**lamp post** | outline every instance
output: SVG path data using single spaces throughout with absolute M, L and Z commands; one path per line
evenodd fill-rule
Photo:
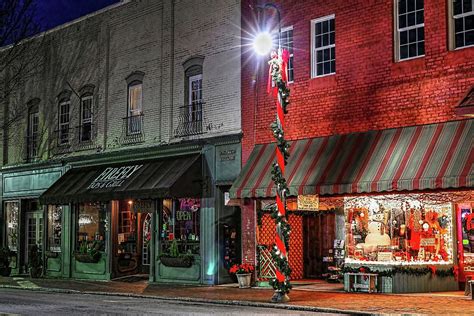
M 277 108 L 276 119 L 271 125 L 272 132 L 276 142 L 275 160 L 272 170 L 272 180 L 274 181 L 276 192 L 276 204 L 272 210 L 272 216 L 275 220 L 276 230 L 275 243 L 272 248 L 272 257 L 275 263 L 275 278 L 270 282 L 275 291 L 271 301 L 274 302 L 285 302 L 289 301 L 288 294 L 291 288 L 289 277 L 291 272 L 288 261 L 288 252 L 290 229 L 286 214 L 287 209 L 286 198 L 289 192 L 285 177 L 285 168 L 289 155 L 289 144 L 284 137 L 285 120 L 286 109 L 289 104 L 289 90 L 287 87 L 287 67 L 289 59 L 289 52 L 281 48 L 281 17 L 280 12 L 277 6 L 271 3 L 268 3 L 259 8 L 264 9 L 271 8 L 277 12 L 278 24 L 278 51 L 271 53 L 268 90 L 275 98 Z M 272 38 L 270 34 L 266 32 L 256 35 L 254 42 L 254 48 L 259 55 L 268 55 L 272 49 Z

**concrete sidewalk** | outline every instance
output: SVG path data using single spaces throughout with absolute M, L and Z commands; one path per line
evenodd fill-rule
M 30 290 L 91 293 L 107 295 L 113 294 L 130 296 L 149 297 L 171 300 L 179 300 L 220 304 L 227 304 L 263 307 L 284 308 L 314 311 L 359 314 L 421 314 L 432 315 L 441 314 L 474 315 L 474 301 L 463 295 L 463 292 L 406 294 L 359 294 L 331 291 L 310 290 L 307 286 L 299 289 L 297 285 L 290 294 L 291 301 L 286 304 L 277 304 L 269 303 L 272 293 L 271 289 L 256 288 L 248 289 L 239 289 L 236 285 L 214 286 L 183 286 L 166 284 L 149 284 L 145 281 L 133 282 L 110 281 L 105 282 L 77 280 L 33 279 L 20 277 L 0 278 L 0 287 Z

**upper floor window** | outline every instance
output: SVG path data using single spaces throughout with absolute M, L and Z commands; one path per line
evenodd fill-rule
M 59 130 L 59 144 L 62 145 L 67 144 L 69 143 L 70 125 L 70 101 L 68 98 L 67 100 L 63 100 L 59 102 L 59 112 L 58 116 Z
M 291 26 L 289 27 L 283 28 L 281 34 L 281 46 L 282 48 L 287 50 L 290 54 L 289 62 L 288 63 L 287 74 L 288 82 L 293 82 L 294 80 L 294 68 L 293 47 L 293 27 Z
M 452 15 L 454 22 L 454 48 L 459 48 L 474 45 L 474 0 L 450 0 L 452 5 Z
M 325 16 L 311 21 L 311 46 L 312 77 L 319 77 L 336 73 L 335 54 L 335 15 Z
M 39 138 L 39 104 L 35 104 L 30 106 L 28 112 L 27 136 L 27 158 L 29 159 L 34 158 L 38 156 Z
M 397 11 L 395 24 L 396 26 L 396 52 L 395 50 L 396 60 L 403 60 L 413 58 L 420 56 L 424 56 L 425 52 L 424 39 L 424 0 L 397 0 L 396 13 Z
M 81 97 L 81 103 L 80 126 L 80 141 L 83 142 L 92 141 L 92 129 L 93 107 L 93 95 L 89 94 Z
M 126 130 L 126 135 L 132 135 L 141 134 L 143 130 L 143 79 L 145 74 L 140 71 L 134 71 L 126 78 L 128 89 L 127 114 L 125 121 L 126 125 L 124 126 Z

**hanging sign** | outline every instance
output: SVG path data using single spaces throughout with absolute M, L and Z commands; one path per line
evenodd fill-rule
M 133 212 L 138 213 L 151 213 L 154 211 L 154 207 L 153 200 L 134 200 L 132 206 Z
M 298 210 L 311 211 L 318 211 L 319 209 L 319 196 L 317 195 L 298 195 L 297 200 L 297 202 Z
M 138 170 L 144 166 L 142 165 L 130 165 L 132 166 L 113 167 L 109 167 L 104 170 L 98 177 L 94 179 L 87 189 L 100 189 L 105 188 L 118 187 L 122 186 L 125 181 L 133 174 Z

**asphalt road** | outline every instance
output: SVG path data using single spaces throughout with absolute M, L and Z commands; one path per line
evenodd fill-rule
M 64 315 L 68 316 L 79 315 L 277 315 L 331 315 L 333 314 L 307 312 L 268 308 L 259 308 L 243 306 L 234 306 L 214 304 L 189 303 L 185 302 L 167 301 L 153 299 L 137 298 L 108 295 L 71 294 L 42 292 L 8 289 L 0 289 L 0 315 L 10 314 L 21 315 L 32 315 L 36 316 L 45 315 Z

